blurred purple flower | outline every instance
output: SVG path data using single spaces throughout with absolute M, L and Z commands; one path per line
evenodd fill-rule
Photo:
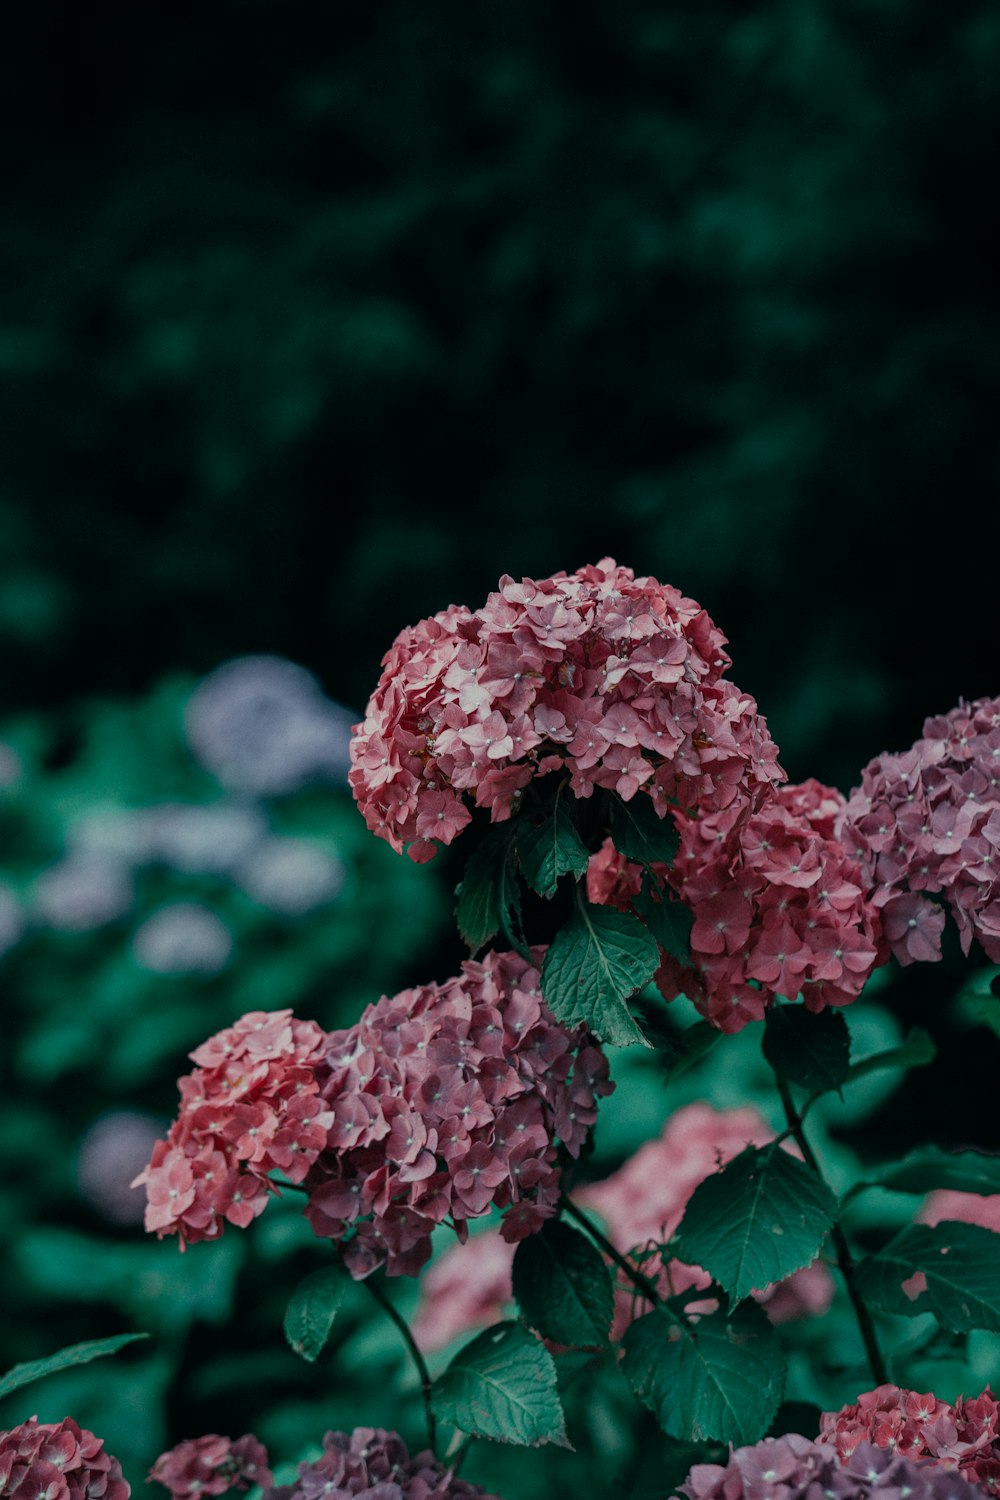
M 129 1185 L 142 1169 L 163 1129 L 162 1122 L 149 1114 L 123 1110 L 104 1115 L 91 1125 L 79 1141 L 76 1165 L 77 1186 L 82 1197 L 112 1223 L 125 1225 L 142 1223 L 145 1206 L 145 1193 Z
M 11 891 L 5 885 L 0 885 L 0 956 L 11 950 L 19 941 L 24 931 L 24 916 L 20 903 Z
M 220 972 L 226 965 L 232 953 L 232 936 L 227 926 L 214 912 L 196 902 L 178 902 L 161 908 L 149 916 L 137 929 L 132 940 L 132 954 L 140 966 L 155 973 L 176 975 L 191 974 L 211 975 Z
M 239 870 L 238 879 L 241 886 L 254 900 L 284 915 L 303 915 L 336 899 L 343 887 L 347 873 L 341 861 L 318 845 L 304 838 L 272 838 L 259 846 Z
M 346 782 L 351 728 L 355 715 L 326 698 L 310 671 L 277 656 L 260 655 L 235 659 L 214 670 L 197 686 L 188 703 L 185 718 L 187 740 L 196 759 L 230 790 L 263 796 L 287 794 L 318 780 Z
M 162 862 L 181 872 L 191 874 L 229 874 L 267 834 L 267 821 L 257 809 L 226 801 L 204 804 L 166 803 L 149 807 L 140 814 L 145 860 Z
M 58 930 L 82 932 L 95 930 L 121 917 L 130 910 L 134 897 L 132 882 L 128 871 L 116 862 L 93 855 L 72 854 L 41 874 L 36 880 L 33 895 L 34 910 L 44 924 Z
M 67 845 L 70 857 L 91 860 L 109 861 L 122 866 L 135 866 L 144 863 L 147 839 L 143 826 L 145 810 L 108 806 L 96 808 L 73 821 L 67 829 Z

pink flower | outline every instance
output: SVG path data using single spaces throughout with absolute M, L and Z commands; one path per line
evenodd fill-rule
M 301 1180 L 324 1146 L 335 1117 L 321 1106 L 316 1071 L 325 1036 L 315 1023 L 293 1020 L 290 1009 L 272 1013 L 253 1012 L 207 1041 L 191 1055 L 200 1066 L 180 1081 L 182 1108 L 165 1141 L 156 1143 L 150 1162 L 132 1184 L 147 1186 L 146 1228 L 159 1236 L 177 1232 L 181 1245 L 219 1237 L 227 1221 L 243 1228 L 264 1209 L 272 1191 L 270 1172 L 281 1169 L 293 1181 Z
M 429 1257 L 431 1232 L 446 1220 L 464 1236 L 467 1222 L 497 1207 L 504 1213 L 504 1232 L 511 1237 L 536 1230 L 553 1211 L 559 1195 L 558 1143 L 573 1157 L 579 1154 L 594 1119 L 596 1098 L 610 1091 L 605 1057 L 582 1027 L 570 1032 L 556 1022 L 540 998 L 538 952 L 532 964 L 513 954 L 488 953 L 481 963 L 466 962 L 457 978 L 407 991 L 369 1007 L 355 1026 L 329 1035 L 319 1069 L 320 1105 L 334 1120 L 326 1148 L 315 1157 L 305 1182 L 311 1196 L 306 1212 L 317 1235 L 344 1241 L 344 1257 L 354 1275 L 362 1278 L 383 1263 L 389 1274 L 415 1274 Z
M 1000 822 L 1000 700 L 983 698 L 925 722 L 922 735 L 904 755 L 883 754 L 870 762 L 845 807 L 841 835 L 861 864 L 867 894 L 884 913 L 886 938 L 901 964 L 938 960 L 946 907 L 951 909 L 966 954 L 974 937 L 994 962 L 1000 962 L 1000 855 L 997 844 Z
M 1000 1234 L 1000 1195 L 981 1195 L 944 1189 L 935 1191 L 929 1195 L 916 1216 L 918 1221 L 934 1226 L 944 1220 L 977 1224 Z
M 265 1491 L 264 1500 L 348 1500 L 355 1496 L 364 1496 L 366 1500 L 499 1500 L 459 1477 L 427 1451 L 411 1456 L 403 1440 L 396 1433 L 378 1429 L 356 1428 L 352 1433 L 328 1432 L 323 1439 L 323 1453 L 317 1461 L 300 1463 L 296 1482 Z
M 677 591 L 605 559 L 595 566 L 537 581 L 505 578 L 476 613 L 456 606 L 401 632 L 383 660 L 383 672 L 352 743 L 350 783 L 370 829 L 420 862 L 457 836 L 468 817 L 466 798 L 489 810 L 494 822 L 510 817 L 529 781 L 564 767 L 575 795 L 583 799 L 606 787 L 628 801 L 644 790 L 664 812 L 668 802 L 692 811 L 754 805 L 764 791 L 783 779 L 774 745 L 753 701 L 728 682 L 724 638 L 702 609 Z
M 966 1480 L 993 1494 L 1000 1494 L 1000 1405 L 988 1387 L 975 1399 L 960 1397 L 953 1406 L 929 1393 L 922 1394 L 886 1384 L 859 1396 L 857 1403 L 821 1415 L 820 1442 L 835 1451 L 841 1463 L 848 1463 L 859 1443 L 871 1442 L 913 1460 L 932 1460 L 935 1466 L 958 1473 Z
M 685 993 L 712 1024 L 730 1033 L 763 1016 L 776 995 L 802 999 L 811 1010 L 849 1003 L 858 996 L 873 968 L 888 957 L 878 905 L 863 894 L 864 877 L 854 857 L 831 831 L 835 812 L 845 804 L 837 791 L 812 780 L 796 786 L 774 787 L 760 796 L 754 809 L 735 803 L 713 813 L 676 817 L 682 843 L 672 868 L 661 873 L 663 900 L 679 900 L 692 916 L 689 963 L 664 950 L 656 982 L 667 1000 Z M 627 908 L 640 890 L 641 870 L 623 860 L 608 843 L 591 859 L 587 877 L 589 899 Z
M 980 1492 L 964 1479 L 900 1455 L 894 1450 L 860 1442 L 854 1455 L 841 1467 L 834 1452 L 822 1442 L 814 1442 L 793 1432 L 776 1438 L 766 1438 L 754 1445 L 731 1449 L 725 1464 L 695 1464 L 679 1490 L 689 1500 L 813 1500 L 821 1495 L 826 1500 L 868 1500 L 881 1494 L 890 1500 L 905 1496 L 915 1500 L 979 1500 Z
M 0 1432 L 0 1497 L 4 1500 L 73 1500 L 128 1500 L 130 1487 L 123 1477 L 120 1461 L 104 1451 L 103 1441 L 68 1417 L 57 1423 L 40 1423 L 33 1417 L 9 1431 Z
M 209 1434 L 198 1438 L 184 1441 L 159 1456 L 148 1477 L 166 1486 L 174 1500 L 198 1500 L 201 1495 L 217 1496 L 232 1488 L 245 1490 L 254 1485 L 270 1486 L 273 1482 L 266 1448 L 250 1433 L 235 1441 L 225 1435 Z

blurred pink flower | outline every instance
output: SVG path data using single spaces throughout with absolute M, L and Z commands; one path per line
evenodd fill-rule
M 679 1109 L 666 1124 L 660 1137 L 643 1145 L 617 1172 L 574 1193 L 576 1203 L 599 1216 L 612 1243 L 622 1252 L 647 1251 L 669 1239 L 678 1226 L 690 1196 L 701 1182 L 748 1145 L 765 1145 L 773 1134 L 754 1109 L 721 1111 L 701 1102 Z M 505 1244 L 497 1231 L 487 1231 L 445 1252 L 429 1269 L 421 1284 L 421 1300 L 414 1326 L 415 1336 L 427 1350 L 442 1347 L 462 1332 L 498 1321 L 513 1298 L 511 1272 L 515 1246 Z M 816 1261 L 780 1283 L 754 1293 L 775 1323 L 824 1312 L 832 1299 L 833 1282 L 825 1266 Z M 671 1259 L 665 1263 L 657 1252 L 644 1256 L 641 1269 L 668 1295 L 694 1287 L 708 1287 L 711 1279 L 702 1269 Z M 646 1309 L 623 1273 L 619 1274 L 614 1336 L 620 1338 L 631 1319 Z
M 266 1448 L 250 1433 L 236 1440 L 217 1434 L 209 1434 L 195 1439 L 185 1440 L 159 1456 L 148 1476 L 168 1489 L 174 1500 L 198 1500 L 201 1495 L 218 1496 L 232 1488 L 245 1490 L 254 1485 L 270 1486 L 273 1482 Z

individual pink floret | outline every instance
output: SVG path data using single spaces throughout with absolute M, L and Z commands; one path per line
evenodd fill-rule
M 882 754 L 870 762 L 845 806 L 841 836 L 861 866 L 870 900 L 881 910 L 885 937 L 901 965 L 939 960 L 946 910 L 952 913 L 966 955 L 975 937 L 992 962 L 1000 962 L 1000 727 L 1000 698 L 982 698 L 925 721 L 921 738 L 904 754 Z
M 911 1459 L 933 1460 L 939 1468 L 958 1471 L 964 1479 L 993 1494 L 1000 1493 L 1000 1405 L 988 1387 L 975 1399 L 960 1397 L 953 1406 L 929 1393 L 923 1394 L 886 1384 L 860 1395 L 857 1402 L 821 1416 L 819 1441 L 835 1450 L 840 1461 L 847 1464 L 859 1443 L 867 1441 Z
M 762 1017 L 777 995 L 802 999 L 811 1011 L 856 1000 L 873 968 L 887 957 L 877 907 L 865 897 L 860 866 L 832 831 L 845 800 L 833 789 L 811 780 L 797 785 L 771 788 L 752 812 L 737 812 L 731 808 L 701 817 L 678 815 L 681 845 L 672 869 L 663 872 L 668 897 L 678 897 L 693 915 L 689 964 L 664 951 L 656 982 L 667 1000 L 685 993 L 712 1024 L 731 1033 Z M 628 908 L 641 873 L 607 845 L 591 861 L 586 881 L 590 900 Z
M 0 1432 L 0 1496 L 5 1500 L 129 1500 L 130 1486 L 123 1477 L 120 1462 L 104 1450 L 103 1441 L 68 1417 L 57 1423 L 40 1423 L 33 1417 L 8 1431 Z
M 156 1142 L 150 1163 L 132 1184 L 147 1186 L 146 1228 L 159 1236 L 177 1232 L 181 1245 L 219 1237 L 226 1222 L 245 1228 L 264 1208 L 274 1190 L 269 1174 L 278 1170 L 288 1181 L 301 1182 L 325 1144 L 334 1116 L 321 1104 L 316 1069 L 327 1036 L 314 1022 L 293 1020 L 290 1009 L 271 1013 L 253 1012 L 210 1039 L 190 1055 L 199 1066 L 179 1081 L 182 1109 L 164 1141 Z
M 246 1490 L 254 1485 L 270 1486 L 273 1482 L 266 1448 L 250 1433 L 234 1441 L 227 1436 L 210 1434 L 183 1441 L 157 1458 L 148 1478 L 166 1486 L 174 1500 L 198 1500 L 202 1495 L 218 1496 L 230 1489 Z
M 614 1174 L 573 1194 L 575 1202 L 601 1219 L 612 1243 L 624 1254 L 643 1251 L 642 1270 L 668 1295 L 711 1284 L 703 1269 L 649 1252 L 675 1233 L 694 1188 L 748 1145 L 765 1145 L 774 1135 L 754 1109 L 717 1110 L 705 1103 L 696 1103 L 679 1109 L 668 1121 L 659 1138 L 644 1145 Z M 506 1244 L 497 1231 L 489 1231 L 449 1250 L 433 1264 L 422 1281 L 420 1306 L 413 1326 L 418 1342 L 429 1351 L 445 1346 L 461 1333 L 499 1321 L 513 1298 L 511 1275 L 515 1246 Z M 824 1312 L 832 1299 L 833 1282 L 826 1268 L 817 1261 L 778 1284 L 753 1293 L 775 1323 Z M 633 1317 L 647 1310 L 623 1274 L 619 1276 L 613 1336 L 620 1337 Z
M 577 1157 L 595 1120 L 597 1098 L 612 1091 L 605 1056 L 583 1027 L 570 1031 L 558 1023 L 540 998 L 540 950 L 531 964 L 515 954 L 488 953 L 481 962 L 466 962 L 457 978 L 407 991 L 369 1007 L 356 1025 L 329 1038 L 320 1075 L 322 1105 L 334 1118 L 328 1144 L 305 1180 L 311 1196 L 306 1213 L 317 1235 L 345 1241 L 344 1258 L 355 1277 L 363 1277 L 383 1263 L 389 1274 L 415 1274 L 430 1256 L 432 1230 L 446 1221 L 464 1238 L 467 1222 L 498 1206 L 503 1212 L 502 1234 L 512 1242 L 535 1232 L 554 1211 L 560 1191 L 559 1149 Z
M 760 791 L 783 779 L 774 745 L 754 701 L 726 679 L 725 638 L 701 607 L 672 588 L 604 559 L 599 564 L 538 581 L 506 577 L 476 613 L 458 605 L 402 631 L 383 660 L 382 675 L 352 742 L 350 782 L 370 830 L 421 862 L 455 838 L 470 820 L 469 804 L 488 809 L 494 822 L 510 818 L 530 781 L 554 771 L 566 771 L 575 796 L 587 798 L 600 786 L 628 800 L 643 791 L 663 816 L 670 806 L 710 811 L 753 801 Z
M 351 1433 L 329 1432 L 323 1438 L 323 1453 L 316 1461 L 300 1463 L 295 1483 L 266 1490 L 264 1500 L 344 1500 L 363 1495 L 368 1500 L 500 1500 L 477 1486 L 463 1480 L 426 1450 L 412 1456 L 403 1440 L 397 1433 L 379 1429 L 357 1428 Z

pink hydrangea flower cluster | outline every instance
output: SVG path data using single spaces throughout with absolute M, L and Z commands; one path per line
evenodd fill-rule
M 809 1010 L 845 1005 L 856 999 L 873 968 L 886 958 L 877 908 L 865 897 L 860 866 L 834 833 L 845 800 L 834 790 L 810 779 L 798 785 L 774 788 L 748 816 L 731 807 L 698 818 L 678 816 L 682 847 L 665 879 L 693 914 L 689 965 L 664 952 L 656 982 L 667 1000 L 685 993 L 711 1023 L 729 1034 L 762 1017 L 776 996 L 802 997 Z M 639 873 L 605 844 L 588 869 L 588 896 L 592 901 L 627 906 L 638 890 Z
M 389 1274 L 415 1274 L 430 1256 L 432 1229 L 447 1220 L 464 1239 L 467 1222 L 497 1207 L 504 1210 L 502 1233 L 511 1242 L 531 1234 L 555 1211 L 560 1183 L 557 1142 L 576 1158 L 595 1120 L 597 1097 L 611 1092 L 605 1055 L 582 1027 L 571 1032 L 559 1024 L 542 1001 L 538 968 L 515 954 L 488 953 L 481 962 L 465 962 L 460 977 L 410 990 L 369 1007 L 356 1025 L 329 1038 L 322 1069 L 322 1104 L 333 1116 L 327 1146 L 305 1181 L 311 1195 L 306 1213 L 318 1236 L 347 1240 L 343 1257 L 354 1275 L 361 1278 L 384 1262 Z
M 40 1423 L 33 1417 L 8 1431 L 0 1432 L 0 1496 L 5 1500 L 94 1500 L 127 1500 L 131 1492 L 118 1460 L 104 1450 L 103 1441 L 68 1417 L 57 1423 Z
M 264 1208 L 274 1189 L 268 1175 L 277 1169 L 290 1181 L 301 1182 L 325 1145 L 334 1117 L 320 1099 L 316 1067 L 327 1039 L 321 1028 L 312 1022 L 293 1020 L 290 1009 L 270 1013 L 252 1012 L 207 1041 L 190 1055 L 198 1067 L 179 1081 L 182 1107 L 165 1141 L 156 1142 L 150 1162 L 132 1185 L 146 1184 L 145 1228 L 161 1237 L 177 1232 L 183 1245 L 218 1237 L 226 1222 L 245 1228 Z
M 829 1447 L 794 1433 L 731 1450 L 727 1464 L 696 1464 L 679 1490 L 689 1500 L 811 1500 L 821 1496 L 828 1500 L 868 1500 L 869 1496 L 882 1494 L 889 1500 L 905 1496 L 910 1500 L 982 1500 L 982 1493 L 960 1476 L 944 1473 L 937 1466 L 915 1463 L 895 1451 L 862 1442 L 842 1467 Z
M 616 1173 L 573 1194 L 576 1202 L 599 1215 L 613 1244 L 624 1254 L 646 1250 L 670 1239 L 696 1186 L 749 1145 L 764 1146 L 774 1134 L 754 1109 L 718 1110 L 703 1102 L 682 1107 L 669 1119 L 660 1137 L 643 1145 Z M 490 1231 L 446 1252 L 429 1270 L 421 1283 L 422 1298 L 413 1327 L 416 1339 L 428 1350 L 443 1347 L 464 1331 L 498 1322 L 513 1297 L 511 1278 L 514 1248 Z M 827 1269 L 817 1261 L 778 1284 L 754 1293 L 774 1322 L 823 1313 L 830 1304 L 834 1287 Z M 673 1258 L 665 1263 L 657 1252 L 643 1260 L 642 1270 L 668 1295 L 692 1288 L 708 1288 L 711 1279 L 707 1272 Z M 619 1278 L 613 1334 L 619 1338 L 633 1317 L 647 1309 L 623 1274 Z
M 597 565 L 539 580 L 505 578 L 479 611 L 456 606 L 401 632 L 383 660 L 383 672 L 352 743 L 349 780 L 371 830 L 418 861 L 428 860 L 470 823 L 469 798 L 499 822 L 511 816 L 530 781 L 554 771 L 568 771 L 575 796 L 588 797 L 601 786 L 628 800 L 644 789 L 663 817 L 669 804 L 709 810 L 729 807 L 782 779 L 775 746 L 753 701 L 726 678 L 725 638 L 701 607 L 675 590 L 605 559 Z
M 834 1450 L 842 1463 L 849 1462 L 863 1444 L 870 1442 L 911 1459 L 933 1460 L 936 1467 L 954 1471 L 991 1494 L 1000 1493 L 1000 1405 L 988 1387 L 975 1399 L 960 1397 L 954 1406 L 929 1394 L 922 1394 L 887 1384 L 859 1396 L 857 1403 L 821 1415 L 820 1441 Z
M 270 1486 L 273 1482 L 266 1448 L 250 1433 L 234 1441 L 228 1436 L 208 1434 L 198 1438 L 184 1441 L 159 1456 L 148 1477 L 165 1486 L 175 1500 L 199 1500 L 200 1496 L 218 1496 L 232 1488 L 242 1490 L 258 1485 Z
M 368 1500 L 499 1500 L 477 1486 L 464 1481 L 427 1451 L 411 1456 L 405 1442 L 395 1433 L 380 1429 L 356 1428 L 352 1433 L 328 1432 L 323 1439 L 323 1453 L 317 1461 L 300 1463 L 296 1482 L 265 1491 L 264 1500 L 346 1500 L 357 1495 Z
M 842 837 L 861 865 L 872 901 L 880 909 L 886 939 L 901 964 L 940 959 L 945 910 L 932 896 L 941 894 L 952 912 L 966 955 L 975 936 L 992 961 L 1000 962 L 1000 712 L 1000 699 L 983 698 L 925 722 L 922 736 L 906 753 L 878 755 L 863 771 L 861 785 L 852 792 L 844 812 Z

